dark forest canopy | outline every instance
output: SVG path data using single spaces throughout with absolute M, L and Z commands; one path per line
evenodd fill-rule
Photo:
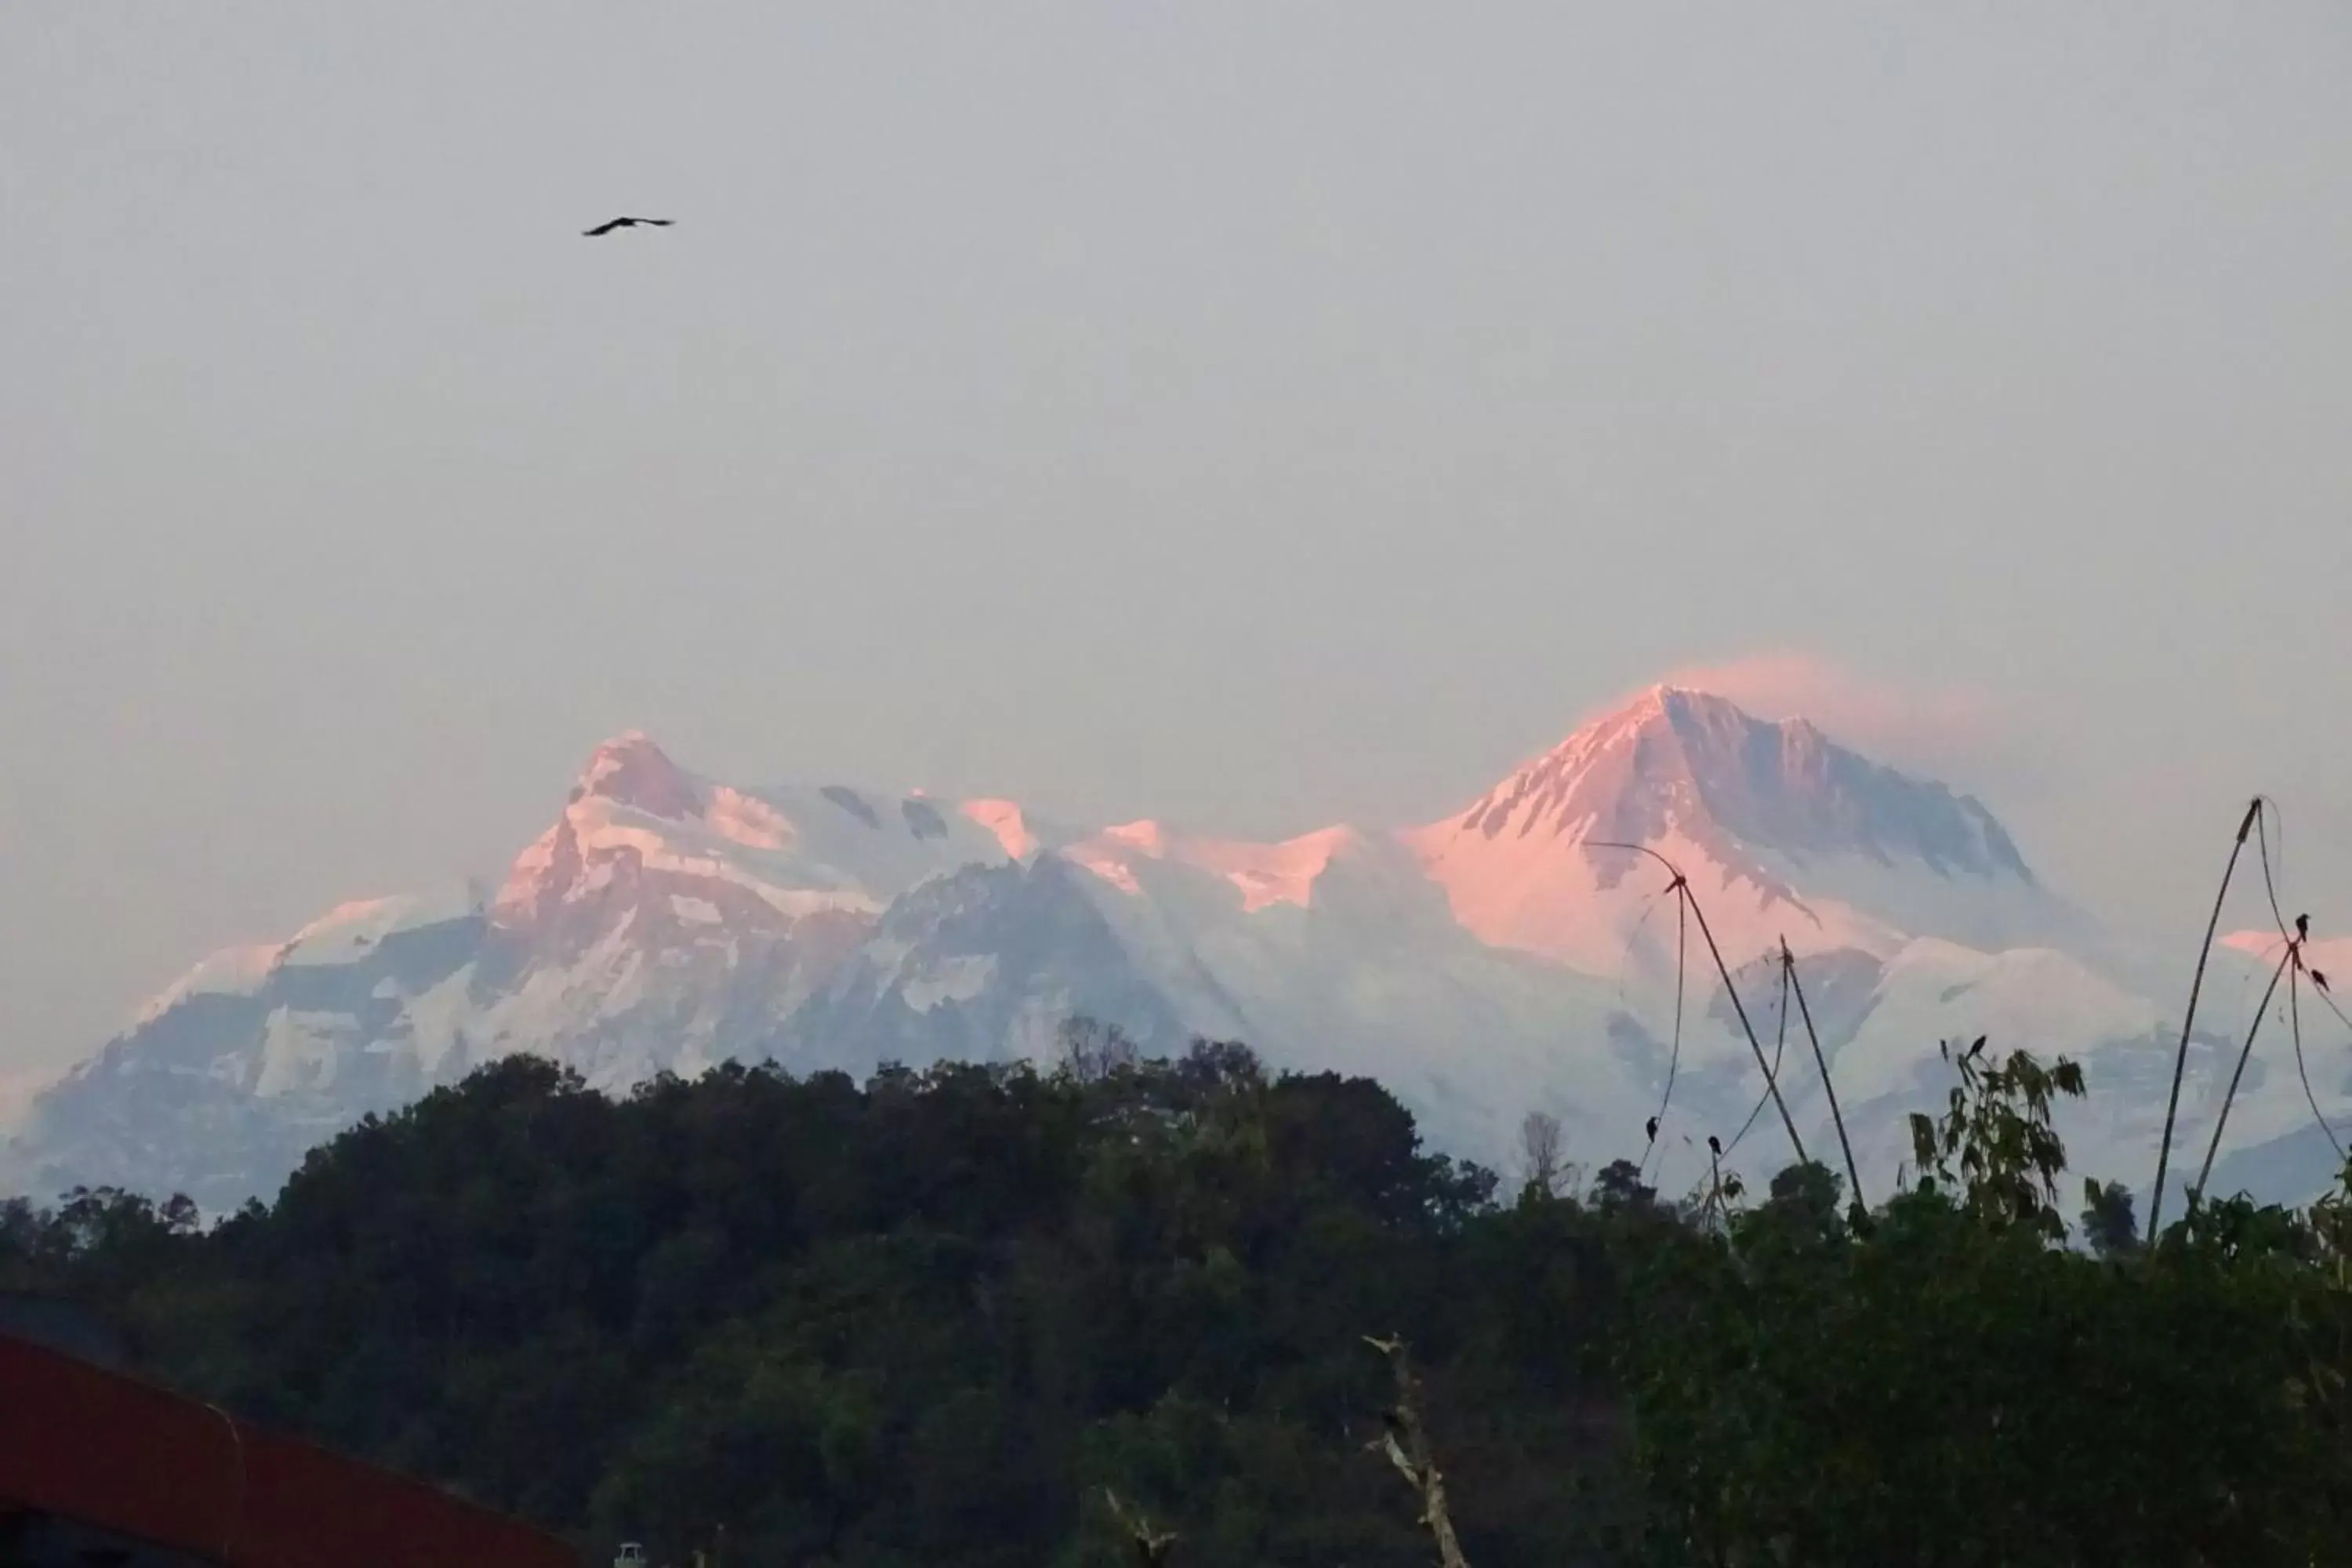
M 1398 1415 L 1389 1366 L 1365 1336 L 1402 1335 L 1423 1378 L 1421 1410 L 1468 1560 L 1483 1568 L 1567 1563 L 2300 1563 L 2352 1562 L 2352 1321 L 2344 1212 L 2203 1204 L 2153 1252 L 2139 1246 L 2122 1189 L 2093 1189 L 2068 1246 L 2045 1133 L 2047 1099 L 2079 1083 L 2020 1056 L 1968 1065 L 1962 1094 L 1920 1133 L 1925 1178 L 1871 1215 L 1851 1214 L 1820 1165 L 1665 1203 L 1622 1161 L 1583 1182 L 1548 1137 L 1513 1182 L 1423 1152 L 1406 1111 L 1369 1080 L 1269 1073 L 1243 1047 L 1202 1043 L 1179 1061 L 1140 1061 L 1098 1031 L 1057 1070 L 956 1065 L 852 1079 L 733 1067 L 607 1099 L 546 1062 L 513 1058 L 317 1150 L 277 1200 L 206 1229 L 189 1208 L 106 1192 L 0 1209 L 0 1287 L 74 1295 L 128 1329 L 155 1377 L 569 1531 L 597 1551 L 625 1536 L 675 1563 L 725 1533 L 728 1563 L 1025 1565 L 1136 1562 L 1135 1521 L 1174 1534 L 1171 1564 L 1423 1564 L 1436 1560 L 1414 1496 L 1378 1448 Z

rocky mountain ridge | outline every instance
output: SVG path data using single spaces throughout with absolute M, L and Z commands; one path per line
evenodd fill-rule
M 1091 828 L 1044 824 L 1008 800 L 952 801 L 833 785 L 739 787 L 688 773 L 640 733 L 595 749 L 551 826 L 514 859 L 500 887 L 348 903 L 276 946 L 235 949 L 203 962 L 92 1056 L 34 1097 L 1 1163 L 11 1185 L 43 1194 L 78 1182 L 186 1191 L 215 1210 L 271 1189 L 324 1136 L 514 1051 L 552 1056 L 609 1091 L 730 1058 L 775 1059 L 793 1071 L 1049 1056 L 1066 1019 L 1115 1022 L 1150 1049 L 1177 1049 L 1192 1036 L 1246 1040 L 1277 1065 L 1374 1074 L 1412 1103 L 1432 1138 L 1458 1152 L 1503 1163 L 1526 1111 L 1549 1110 L 1591 1163 L 1643 1151 L 1642 1127 L 1677 1083 L 1654 1163 L 1669 1181 L 1694 1170 L 1694 1136 L 1742 1124 L 1761 1083 L 1728 1000 L 1679 918 L 1661 855 L 1688 877 L 1765 1042 L 1787 1051 L 1775 954 L 1783 940 L 1800 958 L 1844 1102 L 1854 1112 L 1875 1180 L 1891 1181 L 1903 1156 L 1900 1112 L 1940 1097 L 1936 1041 L 1979 1034 L 2086 1060 L 2097 1092 L 2072 1125 L 2085 1167 L 2128 1177 L 2154 1140 L 2172 998 L 2143 995 L 2105 962 L 2097 927 L 2036 879 L 2012 838 L 1980 802 L 1864 759 L 1801 720 L 1767 723 L 1706 693 L 1660 686 L 1594 721 L 1440 822 L 1393 831 L 1339 825 L 1274 844 L 1196 836 L 1149 821 Z M 2232 1123 L 2248 1152 L 2309 1125 L 2299 1094 L 2257 1063 Z M 2218 1091 L 2233 980 L 2263 967 L 2251 942 L 2222 955 L 2212 1037 L 2196 1053 L 2184 1137 Z M 1801 1051 L 1786 1079 L 1802 1131 L 1825 1131 L 1827 1105 Z M 1759 1129 L 1756 1158 L 1776 1164 L 1785 1134 Z M 2329 1104 L 2346 1101 L 2345 1072 L 2327 1068 Z

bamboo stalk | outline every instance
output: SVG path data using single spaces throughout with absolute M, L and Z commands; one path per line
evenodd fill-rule
M 1668 1073 L 1658 1112 L 1651 1119 L 1643 1158 L 1636 1169 L 1646 1172 L 1650 1158 L 1657 1152 L 1657 1137 L 1668 1111 L 1678 1072 L 1684 1023 L 1688 915 L 1687 886 L 1678 888 L 1675 1013 Z
M 2192 1205 L 2201 1197 L 2210 1176 L 2227 1119 L 2267 1007 L 2281 981 L 2299 955 L 2300 939 L 2290 942 L 2259 1003 L 2221 1107 L 2199 1177 L 2189 1196 Z
M 1699 902 L 1691 895 L 1690 905 L 1742 1026 L 1800 1163 L 1806 1163 L 1809 1158 L 1780 1090 L 1773 1067 L 1767 1064 L 1761 1047 Z
M 1669 890 L 1680 890 L 1699 928 L 1728 995 L 1800 1163 L 1809 1159 L 1778 1085 L 1774 1068 L 1767 1063 L 1762 1048 L 1701 906 L 1681 869 L 1662 854 L 1644 846 L 1622 842 L 1586 840 L 1586 847 L 1625 850 L 1648 856 L 1667 868 L 1674 878 Z
M 2151 1197 L 2147 1234 L 2151 1253 L 2161 1240 L 2160 1220 L 2169 1155 L 2189 1039 L 2202 984 L 2226 895 L 2235 868 L 2263 805 L 2259 795 L 2250 803 L 2237 833 L 2214 903 L 2194 973 L 2169 1091 L 2154 1188 Z
M 1826 1061 L 1796 970 L 1792 955 L 1783 936 L 1781 940 L 1781 952 L 1785 973 L 1797 1000 L 1801 1015 L 1823 1084 L 1848 1172 L 1853 1202 L 1866 1208 L 1860 1184 L 1857 1166 Z

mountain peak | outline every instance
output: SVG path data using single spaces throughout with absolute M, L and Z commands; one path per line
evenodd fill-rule
M 632 729 L 605 741 L 593 752 L 571 794 L 573 802 L 593 795 L 667 819 L 683 819 L 696 816 L 700 806 L 693 783 L 648 735 Z
M 1552 751 L 1523 765 L 1455 819 L 1455 831 L 1486 837 L 1648 844 L 1675 835 L 1728 850 L 1734 844 L 1803 858 L 1847 853 L 1883 861 L 1918 860 L 1940 874 L 1959 871 L 2032 879 L 2011 838 L 1979 802 L 1937 783 L 1915 779 L 1843 747 L 1801 716 L 1775 721 L 1756 719 L 1726 697 L 1661 683 L 1582 727 Z
M 1039 1054 L 1072 1012 L 1127 1022 L 1150 1049 L 1193 1037 L 1250 1039 L 1285 1065 L 1379 1074 L 1416 1092 L 1466 1153 L 1486 1153 L 1528 1104 L 1557 1105 L 1601 1139 L 1640 1123 L 1677 1060 L 1692 1069 L 1693 1128 L 1744 1110 L 1750 1091 L 1716 1067 L 1745 1058 L 1704 978 L 1711 967 L 1658 862 L 1603 843 L 1637 845 L 1672 861 L 1734 973 L 1790 944 L 1859 1105 L 1888 1101 L 1924 1043 L 2053 1017 L 2061 1041 L 2111 1042 L 2136 1054 L 2155 1011 L 2066 970 L 2092 936 L 2025 873 L 2008 837 L 1976 802 L 1861 758 L 1800 718 L 1764 721 L 1717 693 L 1666 683 L 1634 693 L 1441 823 L 1396 836 L 1333 826 L 1274 843 L 1196 836 L 1146 819 L 1109 827 L 1034 820 L 1010 800 L 962 800 L 803 782 L 738 786 L 681 769 L 644 732 L 622 732 L 593 749 L 566 805 L 511 865 L 495 900 L 476 890 L 342 905 L 286 942 L 224 954 L 197 969 L 32 1107 L 0 1154 L 52 1192 L 82 1183 L 190 1190 L 210 1208 L 274 1187 L 315 1137 L 515 1051 L 550 1056 L 603 1089 L 772 1053 L 796 1071 Z M 1689 992 L 1689 1055 L 1677 1057 L 1664 1032 Z M 2277 951 L 2267 931 L 2231 943 Z
M 1879 950 L 1906 933 L 1973 938 L 2011 927 L 2010 906 L 2038 910 L 2042 892 L 2009 836 L 1980 803 L 1935 782 L 1913 778 L 1846 749 L 1801 717 L 1765 721 L 1717 693 L 1659 683 L 1583 725 L 1554 749 L 1523 764 L 1461 813 L 1406 836 L 1465 924 L 1492 942 L 1542 952 L 1601 973 L 1622 963 L 1638 910 L 1618 900 L 1655 891 L 1642 857 L 1603 846 L 1642 846 L 1664 856 L 1687 873 L 1712 910 L 1746 910 L 1736 947 L 1768 952 L 1784 932 L 1800 949 L 1845 945 Z
M 1728 698 L 1700 689 L 1663 683 L 1653 687 L 1619 712 L 1645 720 L 1655 718 L 1688 743 L 1704 745 L 1709 737 L 1722 737 L 1759 727 L 1816 744 L 1824 739 L 1817 727 L 1801 715 L 1776 721 L 1757 718 Z

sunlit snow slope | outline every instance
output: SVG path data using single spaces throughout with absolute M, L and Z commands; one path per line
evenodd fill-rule
M 2089 920 L 2045 887 L 1981 803 L 1865 760 L 1801 720 L 1769 724 L 1707 693 L 1659 687 L 1587 726 L 1438 824 L 1399 831 L 1335 826 L 1272 844 L 1192 834 L 1157 823 L 1056 826 L 1004 800 L 950 801 L 839 786 L 736 787 L 683 771 L 642 734 L 597 747 L 554 821 L 496 884 L 346 903 L 279 944 L 235 948 L 200 963 L 96 1053 L 30 1100 L 0 1174 L 37 1194 L 88 1182 L 187 1192 L 215 1209 L 270 1190 L 320 1139 L 514 1051 L 550 1055 L 606 1089 L 734 1058 L 773 1058 L 793 1071 L 1048 1056 L 1066 1019 L 1088 1015 L 1169 1052 L 1199 1037 L 1244 1040 L 1279 1066 L 1375 1074 L 1406 1098 L 1441 1146 L 1500 1163 L 1528 1110 L 1558 1114 L 1585 1164 L 1643 1152 L 1643 1124 L 1676 1084 L 1651 1167 L 1668 1186 L 1694 1179 L 1706 1133 L 1730 1138 L 1755 1108 L 1761 1075 L 1696 928 L 1681 922 L 1662 857 L 1688 877 L 1766 1052 L 1779 1051 L 1801 1138 L 1827 1152 L 1828 1107 L 1770 956 L 1788 942 L 1864 1152 L 1866 1182 L 1889 1183 L 1902 1156 L 1902 1113 L 1941 1100 L 1937 1040 L 1979 1035 L 2089 1063 L 2094 1100 L 2068 1121 L 2084 1168 L 2143 1181 L 2168 1076 L 2175 995 L 2139 994 Z M 2200 1141 L 2264 961 L 2252 936 L 2219 959 L 2214 1016 L 2194 1050 L 2181 1139 Z M 2242 1168 L 2264 1180 L 2262 1150 L 2309 1125 L 2297 1077 L 2259 1058 L 2231 1122 Z M 1760 1171 L 1787 1158 L 1787 1133 L 1760 1117 L 1734 1158 Z M 2339 1041 L 2315 1079 L 2324 1104 L 2348 1103 Z M 1675 1035 L 1677 952 L 1685 979 L 1684 1028 Z

